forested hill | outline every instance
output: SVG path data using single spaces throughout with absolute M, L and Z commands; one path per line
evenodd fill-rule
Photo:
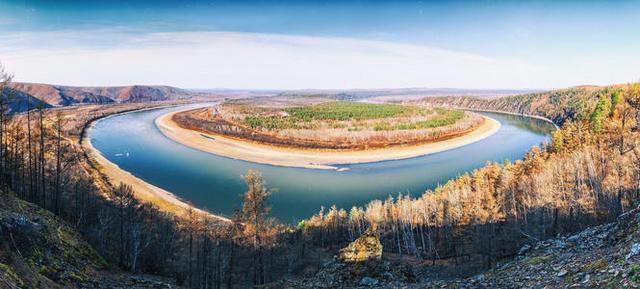
M 345 89 L 347 90 L 317 89 L 293 90 L 280 92 L 277 96 L 300 97 L 323 97 L 341 100 L 358 100 L 374 98 L 394 99 L 403 98 L 410 98 L 414 99 L 421 96 L 429 96 L 434 97 L 454 95 L 463 96 L 483 97 L 498 96 L 506 96 L 534 92 L 533 90 L 499 89 L 468 89 L 446 88 L 397 88 L 395 89 Z
M 7 105 L 7 112 L 18 112 L 26 110 L 27 106 L 32 107 L 40 107 L 47 108 L 51 107 L 51 105 L 29 94 L 16 90 L 9 88 L 4 89 L 0 90 L 2 105 Z
M 168 86 L 145 86 L 141 85 L 112 87 L 77 87 L 32 83 L 12 83 L 11 88 L 15 91 L 27 95 L 42 101 L 51 106 L 66 106 L 70 105 L 91 103 L 96 104 L 103 104 L 117 102 L 141 102 L 171 100 L 187 99 L 202 95 L 203 94 Z
M 503 260 L 492 269 L 466 278 L 435 278 L 426 270 L 420 270 L 419 262 L 404 260 L 391 260 L 378 266 L 369 266 L 364 269 L 354 264 L 346 264 L 335 261 L 328 262 L 321 267 L 319 273 L 312 276 L 299 278 L 287 278 L 267 288 L 362 288 L 367 285 L 377 288 L 598 288 L 637 288 L 640 278 L 640 246 L 638 228 L 640 220 L 640 210 L 636 208 L 620 216 L 612 222 L 588 228 L 572 234 L 564 234 L 551 239 L 543 240 L 522 246 L 515 258 Z M 407 267 L 412 266 L 413 270 Z
M 602 87 L 594 86 L 582 86 L 558 90 L 534 93 L 522 94 L 511 96 L 494 98 L 490 99 L 467 96 L 431 97 L 422 98 L 416 102 L 438 106 L 451 106 L 476 109 L 491 110 L 510 112 L 521 114 L 534 115 L 545 117 L 550 119 L 559 125 L 563 124 L 567 119 L 584 119 L 593 111 L 598 99 L 602 96 L 608 97 L 613 93 L 618 92 L 625 87 L 623 85 Z

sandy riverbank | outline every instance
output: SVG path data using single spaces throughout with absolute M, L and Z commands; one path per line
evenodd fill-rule
M 181 144 L 206 152 L 235 159 L 265 164 L 281 166 L 326 169 L 337 169 L 331 164 L 350 164 L 402 159 L 436 153 L 466 145 L 483 139 L 497 132 L 502 124 L 487 116 L 481 125 L 472 131 L 461 136 L 446 140 L 418 145 L 410 146 L 397 146 L 389 148 L 358 151 L 341 151 L 311 150 L 279 147 L 234 139 L 215 134 L 204 134 L 200 132 L 179 127 L 172 119 L 173 115 L 184 110 L 164 114 L 156 119 L 156 125 L 164 135 Z
M 200 214 L 223 221 L 230 221 L 229 219 L 197 208 L 185 202 L 169 192 L 156 186 L 152 185 L 122 169 L 107 159 L 96 149 L 92 145 L 89 138 L 90 132 L 93 126 L 93 122 L 88 128 L 80 142 L 82 147 L 88 155 L 91 160 L 97 165 L 99 172 L 106 176 L 114 186 L 122 182 L 131 186 L 135 193 L 135 197 L 142 201 L 149 202 L 157 206 L 164 211 L 173 213 L 179 216 L 182 216 L 187 213 L 189 208 L 192 208 L 195 213 Z

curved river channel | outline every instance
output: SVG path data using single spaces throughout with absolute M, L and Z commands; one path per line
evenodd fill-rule
M 306 218 L 319 211 L 321 206 L 329 207 L 334 204 L 345 209 L 365 204 L 372 199 L 386 199 L 390 195 L 395 196 L 399 193 L 417 195 L 463 173 L 482 166 L 487 162 L 521 159 L 532 146 L 540 144 L 547 139 L 554 128 L 552 124 L 533 118 L 490 113 L 482 113 L 501 122 L 502 126 L 498 132 L 481 141 L 451 150 L 410 159 L 337 166 L 346 169 L 341 171 L 272 166 L 231 159 L 207 153 L 181 145 L 167 138 L 156 128 L 154 120 L 163 114 L 185 108 L 181 106 L 134 112 L 102 119 L 95 124 L 89 137 L 92 145 L 109 160 L 128 172 L 149 183 L 171 192 L 177 196 L 215 214 L 230 216 L 236 208 L 241 206 L 241 194 L 247 189 L 241 176 L 251 169 L 262 171 L 268 186 L 279 189 L 270 199 L 272 214 L 283 222 L 290 223 Z

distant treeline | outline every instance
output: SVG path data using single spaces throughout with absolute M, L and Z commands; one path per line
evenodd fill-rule
M 593 111 L 597 102 L 601 96 L 608 96 L 615 93 L 619 94 L 626 89 L 624 86 L 619 86 L 598 87 L 584 86 L 565 89 L 495 98 L 490 99 L 467 96 L 435 97 L 427 97 L 417 101 L 417 103 L 465 108 L 482 109 L 509 112 L 521 114 L 542 116 L 552 120 L 556 124 L 561 125 L 568 120 L 582 120 L 588 117 Z

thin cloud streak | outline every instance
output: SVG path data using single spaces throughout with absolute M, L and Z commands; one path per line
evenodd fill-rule
M 439 87 L 478 88 L 547 88 L 580 84 L 578 76 L 516 60 L 494 59 L 466 53 L 421 46 L 387 42 L 346 38 L 297 36 L 268 34 L 225 32 L 183 32 L 139 34 L 104 30 L 92 31 L 68 31 L 10 34 L 0 37 L 0 59 L 16 75 L 16 80 L 71 85 L 96 85 L 163 84 L 189 88 L 210 88 L 214 87 L 280 89 L 323 88 Z

